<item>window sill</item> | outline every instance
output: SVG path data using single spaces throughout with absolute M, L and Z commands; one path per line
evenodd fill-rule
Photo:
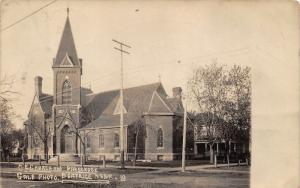
M 164 149 L 164 147 L 158 147 L 155 149 Z

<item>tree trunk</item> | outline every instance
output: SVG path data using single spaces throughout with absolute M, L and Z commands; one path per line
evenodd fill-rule
M 83 145 L 83 165 L 87 164 L 86 163 L 86 153 L 85 142 Z
M 227 153 L 227 162 L 228 168 L 230 165 L 230 160 L 229 153 Z
M 213 147 L 213 143 L 211 144 L 209 144 L 210 150 L 210 163 L 213 164 L 214 162 L 214 154 Z
M 228 140 L 226 143 L 226 153 L 228 168 L 230 165 L 230 154 L 229 156 L 230 152 L 230 145 Z
M 135 143 L 134 156 L 134 161 L 133 166 L 137 165 L 136 164 L 137 154 L 137 149 L 138 135 L 139 131 L 138 130 L 135 138 Z
M 78 157 L 78 135 L 76 133 L 75 146 L 75 152 Z
M 48 148 L 47 139 L 44 144 L 44 152 L 46 163 L 48 163 Z

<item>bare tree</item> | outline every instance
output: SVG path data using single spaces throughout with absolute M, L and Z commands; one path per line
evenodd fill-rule
M 13 95 L 18 94 L 20 93 L 17 92 L 12 90 L 12 85 L 13 87 L 14 80 L 6 76 L 3 77 L 5 78 L 0 78 L 0 98 L 5 101 L 9 101 Z M 2 107 L 1 105 L 0 107 Z
M 30 117 L 29 124 L 25 125 L 28 127 L 26 127 L 35 139 L 39 139 L 43 145 L 44 150 L 44 154 L 46 162 L 47 164 L 48 162 L 48 158 L 49 148 L 48 144 L 51 131 L 50 121 L 46 121 L 48 120 L 46 119 L 50 117 L 47 115 L 44 116 L 44 122 L 38 121 L 36 117 L 36 116 L 31 115 Z M 40 126 L 43 125 L 45 126 Z
M 223 112 L 224 108 L 223 107 L 226 100 L 227 89 L 224 84 L 224 80 L 226 80 L 225 67 L 223 66 L 219 66 L 215 63 L 204 67 L 199 67 L 194 73 L 192 78 L 188 82 L 189 95 L 191 100 L 197 104 L 197 109 L 201 114 L 201 120 L 202 122 L 198 124 L 203 126 L 206 134 L 204 136 L 208 142 L 210 149 L 210 162 L 213 163 L 213 156 L 214 154 L 213 149 L 213 145 L 221 139 L 220 130 L 221 127 L 220 122 L 221 116 L 225 113 Z
M 8 101 L 1 98 L 0 103 L 1 106 L 0 111 L 0 125 L 1 123 L 0 130 L 1 148 L 2 152 L 1 153 L 1 159 L 7 159 L 5 158 L 9 155 L 9 151 L 11 151 L 15 146 L 12 139 L 11 138 L 10 134 L 12 131 L 14 127 L 14 126 L 11 119 L 13 115 L 12 108 L 9 104 Z
M 225 148 L 227 156 L 227 160 L 229 163 L 230 141 L 235 140 L 241 142 L 249 141 L 251 113 L 251 105 L 250 97 L 251 93 L 250 82 L 250 68 L 248 67 L 243 68 L 240 66 L 235 65 L 228 70 L 225 66 L 214 63 L 205 67 L 201 67 L 196 70 L 192 78 L 189 82 L 190 97 L 196 104 L 201 115 L 199 115 L 198 121 L 204 130 L 199 129 L 200 132 L 205 132 L 205 139 L 208 140 L 210 148 L 210 161 L 213 162 L 213 144 L 218 141 L 225 141 Z
M 139 115 L 141 116 L 137 117 L 137 118 L 131 125 L 133 129 L 134 141 L 134 153 L 133 166 L 137 165 L 136 164 L 137 156 L 138 143 L 139 139 L 137 138 L 143 138 L 145 130 L 144 131 L 145 127 L 145 121 L 142 115 L 140 113 Z
M 0 148 L 1 152 L 1 160 L 6 159 L 6 157 L 10 154 L 8 153 L 16 147 L 16 143 L 15 142 L 14 137 L 12 137 L 12 133 L 15 128 L 11 118 L 15 117 L 15 112 L 14 114 L 13 109 L 10 102 L 12 98 L 15 94 L 19 94 L 11 89 L 13 85 L 13 79 L 7 78 L 9 77 L 3 76 L 5 77 L 0 79 L 0 131 L 0 138 L 1 144 Z
M 222 135 L 223 139 L 228 143 L 231 140 L 236 140 L 242 143 L 250 142 L 251 115 L 251 88 L 250 71 L 249 67 L 242 68 L 241 66 L 235 65 L 228 71 L 228 76 L 226 84 L 228 88 L 228 98 L 226 103 L 224 113 L 225 111 L 224 117 L 226 117 L 225 122 L 227 122 L 223 124 Z

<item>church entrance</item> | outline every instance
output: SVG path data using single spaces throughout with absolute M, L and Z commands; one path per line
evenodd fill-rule
M 73 136 L 71 132 L 70 134 L 70 129 L 68 125 L 64 125 L 66 126 L 62 129 L 61 134 L 60 145 L 61 153 L 73 153 L 73 149 L 74 145 L 73 140 Z

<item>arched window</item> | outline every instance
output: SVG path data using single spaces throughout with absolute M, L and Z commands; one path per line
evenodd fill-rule
M 115 133 L 114 138 L 114 147 L 119 147 L 119 134 Z
M 99 135 L 99 146 L 100 148 L 104 148 L 104 135 L 105 134 L 101 133 Z
M 86 138 L 86 147 L 89 148 L 91 147 L 91 138 L 92 137 L 88 136 Z
M 69 80 L 67 80 L 63 83 L 62 92 L 62 104 L 71 104 L 72 102 L 72 89 L 71 84 Z
M 159 128 L 157 132 L 157 147 L 163 147 L 163 132 L 161 128 Z

